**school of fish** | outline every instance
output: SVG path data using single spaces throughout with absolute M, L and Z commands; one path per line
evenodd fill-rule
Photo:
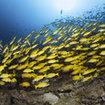
M 1 43 L 3 41 L 0 41 L 0 49 L 2 56 L 0 62 L 0 87 L 9 85 L 13 87 L 17 86 L 18 87 L 28 88 L 31 87 L 35 89 L 49 86 L 50 84 L 50 79 L 59 77 L 61 72 L 67 72 L 71 74 L 71 78 L 76 81 L 77 80 L 83 82 L 88 81 L 89 79 L 97 77 L 100 73 L 100 72 L 104 72 L 105 68 L 105 24 L 99 24 L 98 21 L 94 21 L 96 22 L 91 22 L 87 24 L 83 27 L 79 27 L 74 25 L 67 24 L 63 25 L 62 24 L 56 29 L 52 32 L 48 27 L 44 27 L 39 33 L 35 33 L 33 30 L 31 34 L 29 34 L 25 39 L 19 38 L 21 39 L 17 39 L 16 36 L 12 39 L 10 43 L 7 44 L 3 47 Z

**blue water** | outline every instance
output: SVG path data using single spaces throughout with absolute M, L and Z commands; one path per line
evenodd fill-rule
M 36 29 L 37 33 L 45 24 L 48 24 L 52 22 L 56 19 L 66 18 L 66 17 L 70 16 L 74 16 L 74 17 L 78 16 L 82 16 L 83 13 L 88 10 L 93 9 L 93 10 L 97 8 L 98 7 L 102 7 L 104 3 L 105 5 L 105 0 L 0 0 L 0 39 L 4 40 L 3 41 L 3 43 L 8 43 L 14 36 L 21 37 L 25 37 L 32 32 L 32 30 Z M 62 15 L 60 12 L 62 9 Z

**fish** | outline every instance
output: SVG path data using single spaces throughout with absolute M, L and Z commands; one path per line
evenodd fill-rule
M 28 48 L 27 48 L 25 53 L 26 55 L 29 53 L 32 48 L 30 47 Z M 28 56 L 29 56 L 30 55 L 28 55 Z
M 74 65 L 68 65 L 64 67 L 63 66 L 63 71 L 66 72 L 70 71 L 71 70 L 72 70 Z
M 41 82 L 33 87 L 35 87 L 35 89 L 40 88 L 46 87 L 50 85 L 49 83 L 45 82 Z
M 8 76 L 7 78 L 2 78 L 2 81 L 5 82 L 11 82 L 11 80 Z
M 20 70 L 24 69 L 28 66 L 28 62 L 27 61 L 23 64 L 20 64 L 16 69 L 16 70 Z
M 38 53 L 39 49 L 36 49 L 31 52 L 29 57 L 31 58 L 35 58 L 37 55 L 37 51 Z
M 26 56 L 22 58 L 17 62 L 22 63 L 24 62 L 28 59 L 29 55 Z
M 38 73 L 43 73 L 49 70 L 50 70 L 50 66 L 46 66 L 44 67 L 38 71 L 40 72 Z
M 34 44 L 31 48 L 33 49 L 38 46 L 38 44 Z
M 99 29 L 99 32 L 105 32 L 105 29 Z
M 61 25 L 59 28 L 55 30 L 52 34 L 54 35 L 58 33 L 59 29 L 60 31 L 62 27 Z
M 84 33 L 84 36 L 90 35 L 92 32 L 93 31 L 91 31 Z
M 89 56 L 92 55 L 96 54 L 96 51 L 92 51 L 88 53 Z
M 60 61 L 58 60 L 52 59 L 47 62 L 50 64 L 55 63 Z
M 63 64 L 59 64 L 58 66 L 52 68 L 55 70 L 59 69 L 59 71 L 61 67 L 61 70 L 64 65 Z
M 88 61 L 90 63 L 98 62 L 100 60 L 98 59 L 93 58 Z
M 0 72 L 4 70 L 5 66 L 6 68 L 7 66 L 5 63 L 4 65 L 0 65 Z
M 23 82 L 18 85 L 24 87 L 29 87 L 30 85 L 30 83 L 28 82 Z
M 99 44 L 93 44 L 89 47 L 93 48 L 99 46 Z
M 96 71 L 98 69 L 94 68 L 96 69 L 91 69 L 84 71 L 83 75 L 89 74 Z
M 41 80 L 46 77 L 46 73 L 45 75 L 39 75 L 34 78 L 32 82 L 34 85 L 34 82 Z
M 2 52 L 4 55 L 6 52 L 9 48 L 8 49 L 8 44 L 6 44 Z
M 56 67 L 60 65 L 56 63 L 57 64 L 51 64 L 51 67 Z
M 59 76 L 59 73 L 50 73 L 46 75 L 46 78 L 52 78 L 56 76 Z
M 72 78 L 74 81 L 79 80 L 83 77 L 81 74 L 79 74 L 72 77 Z
M 54 53 L 50 55 L 46 58 L 49 59 L 53 59 L 57 57 L 57 55 L 58 54 Z
M 16 83 L 17 81 L 17 79 L 16 78 L 12 78 L 10 82 L 12 83 Z
M 37 74 L 33 73 L 26 72 L 22 74 L 21 77 L 24 78 L 33 78 L 37 76 Z
M 35 70 L 43 68 L 47 63 L 46 61 L 45 63 L 41 63 L 36 66 L 35 66 L 31 69 Z
M 105 44 L 103 44 L 98 47 L 101 49 L 105 48 Z
M 87 77 L 84 77 L 82 80 L 82 82 L 85 82 L 92 78 L 92 75 L 91 75 Z
M 11 77 L 11 74 L 3 73 L 5 74 L 1 74 L 0 77 L 0 78 L 4 78 Z
M 30 47 L 31 45 L 29 40 L 31 39 L 26 39 L 24 42 L 24 43 L 29 45 Z
M 16 35 L 12 40 L 9 45 L 12 45 L 14 42 L 16 38 Z
M 19 45 L 22 40 L 22 38 L 21 38 L 20 39 L 19 38 L 17 42 Z
M 2 86 L 6 84 L 5 83 L 4 81 L 0 81 L 0 85 Z
M 34 72 L 34 70 L 27 68 L 22 71 L 25 73 L 29 73 Z
M 81 69 L 77 69 L 79 70 L 75 70 L 71 73 L 72 75 L 79 74 Z
M 47 55 L 46 53 L 45 55 L 37 57 L 36 59 L 37 61 L 41 61 L 45 59 L 46 59 Z
M 9 64 L 14 60 L 12 59 L 7 59 L 5 63 L 5 64 Z
M 105 51 L 101 51 L 100 54 L 101 55 L 105 55 Z
M 13 48 L 12 51 L 13 51 L 17 50 L 20 45 L 19 44 Z
M 105 24 L 101 24 L 101 25 L 98 26 L 100 27 L 105 27 Z

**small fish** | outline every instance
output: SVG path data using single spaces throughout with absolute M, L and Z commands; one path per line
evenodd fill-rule
M 30 47 L 31 45 L 29 39 L 26 39 L 24 42 L 24 43 L 29 45 Z
M 5 57 L 2 61 L 2 63 L 5 63 L 8 59 L 8 57 Z
M 7 78 L 13 76 L 11 74 L 3 73 L 5 74 L 1 74 L 0 77 L 1 78 Z
M 6 51 L 10 48 L 8 48 L 8 43 L 3 50 L 2 54 L 3 52 L 3 54 L 7 52 Z
M 92 75 L 91 75 L 87 77 L 84 77 L 82 80 L 82 82 L 85 82 L 92 78 Z
M 32 69 L 36 70 L 39 69 L 43 68 L 47 63 L 46 61 L 45 63 L 41 63 L 36 66 L 35 65 Z
M 24 64 L 21 64 L 15 69 L 20 70 L 25 69 L 28 65 L 28 64 L 27 60 Z
M 93 58 L 88 61 L 90 63 L 98 62 L 100 60 L 98 59 Z
M 21 37 L 17 42 L 19 45 L 22 39 Z
M 58 33 L 58 32 L 62 27 L 63 26 L 60 27 L 53 32 L 52 34 L 54 35 Z
M 39 49 L 37 49 L 33 50 L 30 54 L 30 58 L 33 58 L 37 56 L 37 51 L 38 53 Z
M 49 64 L 56 63 L 60 61 L 58 60 L 52 59 L 48 61 Z
M 82 74 L 85 75 L 86 75 L 96 71 L 98 69 L 94 68 L 96 69 L 91 69 L 87 70 Z
M 70 36 L 72 37 L 76 37 L 81 33 L 79 32 L 77 33 L 75 33 Z
M 70 62 L 76 59 L 73 57 L 69 57 L 65 59 L 64 62 Z
M 52 39 L 53 38 L 49 38 L 43 42 L 43 46 L 44 45 L 51 41 Z
M 76 75 L 71 78 L 76 81 L 76 80 L 80 80 L 83 76 L 80 74 L 78 75 Z
M 45 82 L 41 82 L 37 85 L 35 85 L 35 89 L 40 88 L 46 87 L 49 86 L 49 83 Z
M 17 79 L 16 78 L 12 78 L 10 82 L 12 83 L 16 83 L 17 81 Z
M 99 32 L 105 32 L 105 29 L 99 29 Z
M 28 59 L 29 55 L 26 56 L 22 58 L 17 62 L 22 63 L 24 62 Z
M 22 71 L 25 73 L 29 73 L 34 72 L 34 70 L 27 68 Z
M 105 27 L 105 24 L 101 24 L 101 25 L 98 26 L 100 27 Z
M 33 49 L 39 45 L 37 44 L 36 44 L 31 47 Z
M 6 68 L 7 66 L 5 63 L 4 65 L 0 65 L 0 72 L 4 70 L 5 66 Z
M 105 48 L 105 44 L 103 44 L 98 47 L 101 49 Z
M 76 70 L 75 70 L 71 73 L 72 75 L 79 74 L 80 73 L 80 69 Z
M 8 76 L 7 78 L 2 78 L 2 81 L 7 82 L 11 82 L 11 80 Z
M 85 36 L 89 35 L 93 32 L 91 31 L 87 32 L 83 35 Z
M 44 75 L 39 75 L 35 77 L 32 81 L 33 83 L 43 79 L 45 76 L 46 78 L 46 74 Z
M 19 44 L 13 48 L 12 51 L 13 51 L 17 50 L 20 45 Z
M 92 55 L 96 54 L 96 51 L 93 51 L 88 53 L 89 56 Z
M 47 37 L 49 33 L 48 31 L 44 36 L 45 37 Z
M 93 48 L 99 46 L 99 44 L 93 44 L 89 47 Z
M 63 72 L 68 72 L 73 69 L 73 66 L 75 65 L 68 65 L 63 68 Z
M 52 59 L 57 57 L 57 55 L 58 54 L 54 53 L 50 55 L 46 58 L 48 59 Z
M 36 40 L 40 35 L 40 33 L 36 35 L 35 38 Z
M 105 69 L 105 67 L 103 67 L 99 70 L 104 71 Z
M 99 73 L 97 71 L 94 75 L 94 77 L 98 77 L 99 75 Z
M 56 70 L 61 68 L 65 65 L 61 64 L 57 65 L 59 66 L 54 67 L 54 70 Z
M 10 64 L 13 60 L 14 59 L 10 59 L 6 60 L 5 64 Z
M 35 61 L 33 61 L 29 63 L 28 68 L 32 68 L 37 62 Z
M 50 68 L 50 66 L 46 66 L 44 67 L 38 71 L 40 72 L 38 73 L 43 73 L 49 70 Z
M 37 57 L 36 59 L 37 61 L 41 61 L 45 59 L 46 59 L 47 55 L 46 53 L 45 55 Z
M 23 82 L 18 85 L 24 87 L 29 87 L 30 85 L 30 83 L 28 82 Z
M 57 64 L 51 64 L 51 67 L 56 67 L 60 65 L 56 63 Z
M 50 73 L 48 74 L 47 74 L 46 78 L 52 78 L 56 76 L 59 76 L 59 73 Z
M 30 46 L 28 49 L 27 47 L 25 54 L 28 54 L 32 48 Z
M 101 55 L 105 55 L 105 51 L 101 51 L 100 54 Z
M 18 51 L 13 52 L 13 55 L 20 54 L 22 52 L 20 50 Z
M 16 38 L 16 35 L 12 40 L 9 45 L 12 45 L 14 42 Z
M 0 81 L 0 84 L 1 86 L 6 84 L 5 83 L 4 81 Z
M 32 78 L 38 76 L 34 73 L 26 73 L 26 72 L 22 74 L 22 78 Z

